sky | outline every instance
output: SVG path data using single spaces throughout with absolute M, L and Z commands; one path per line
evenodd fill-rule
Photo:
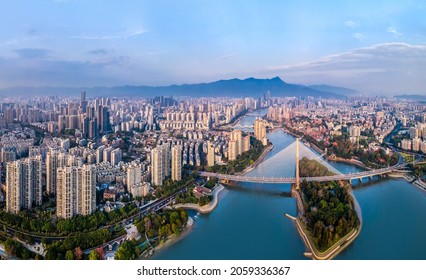
M 206 82 L 222 79 L 256 77 L 261 78 L 281 77 L 285 82 L 303 84 L 326 84 L 353 88 L 367 94 L 388 94 L 409 93 L 426 94 L 426 1 L 370 1 L 364 0 L 348 1 L 268 0 L 262 1 L 240 0 L 204 0 L 154 1 L 132 0 L 122 1 L 80 0 L 3 0 L 0 11 L 0 88 L 19 86 L 76 86 L 161 85 Z

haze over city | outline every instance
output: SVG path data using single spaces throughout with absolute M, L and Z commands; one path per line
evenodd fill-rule
M 0 51 L 0 88 L 20 86 L 48 86 L 63 87 L 137 85 L 162 85 L 207 82 L 223 79 L 255 77 L 260 78 L 280 77 L 286 82 L 300 84 L 327 84 L 352 88 L 364 94 L 396 94 L 407 93 L 424 94 L 426 90 L 425 76 L 426 50 L 424 30 L 426 26 L 425 5 L 422 1 L 354 1 L 318 3 L 318 1 L 272 1 L 268 3 L 249 1 L 128 1 L 124 2 L 112 1 L 53 0 L 49 1 L 3 1 L 1 14 Z
M 0 17 L 0 236 L 0 269 L 7 280 L 18 271 L 29 279 L 46 271 L 64 273 L 68 261 L 52 266 L 26 264 L 24 269 L 2 260 L 153 260 L 128 264 L 95 266 L 89 273 L 83 264 L 73 275 L 91 275 L 95 270 L 98 277 L 160 276 L 164 279 L 242 276 L 254 277 L 297 276 L 302 279 L 316 279 L 325 274 L 328 279 L 357 278 L 412 279 L 403 274 L 420 275 L 422 266 L 406 261 L 395 270 L 395 262 L 371 262 L 367 260 L 426 260 L 426 227 L 422 213 L 426 213 L 426 23 L 424 1 L 298 1 L 200 0 L 164 1 L 3 0 Z M 303 259 L 322 260 L 365 260 L 361 263 L 322 264 L 310 270 L 310 264 L 295 262 Z

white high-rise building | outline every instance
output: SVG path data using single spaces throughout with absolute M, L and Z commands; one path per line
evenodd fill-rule
M 126 180 L 127 186 L 128 191 L 130 192 L 130 190 L 133 186 L 142 182 L 141 175 L 142 171 L 141 170 L 141 165 L 139 164 L 134 164 L 127 167 L 127 176 Z
M 233 130 L 230 136 L 230 140 L 236 141 L 236 145 L 237 149 L 236 151 L 237 155 L 238 155 L 242 154 L 244 147 L 243 139 L 242 135 L 242 131 L 240 130 Z
M 151 181 L 152 185 L 156 186 L 160 186 L 162 185 L 164 176 L 163 175 L 163 160 L 162 149 L 161 147 L 157 147 L 151 150 Z
M 47 153 L 46 160 L 46 189 L 48 194 L 55 194 L 57 188 L 56 183 L 57 169 L 66 165 L 66 154 L 57 150 L 51 150 Z
M 6 211 L 16 214 L 19 213 L 21 209 L 31 209 L 33 205 L 42 205 L 42 161 L 41 156 L 36 156 L 34 157 L 7 163 L 6 182 L 7 191 L 6 204 Z
M 267 145 L 267 141 L 266 132 L 267 123 L 265 120 L 261 119 L 256 119 L 254 123 L 254 134 L 256 139 L 262 142 L 265 146 Z
M 210 167 L 215 165 L 215 151 L 213 143 L 209 141 L 208 143 L 207 154 L 207 165 Z
M 420 147 L 421 139 L 417 137 L 413 139 L 412 142 L 412 150 L 415 151 L 419 151 L 420 149 Z
M 236 159 L 238 155 L 238 150 L 237 141 L 233 140 L 232 140 L 228 142 L 228 161 L 232 161 L 236 160 Z
M 243 153 L 249 151 L 250 149 L 250 135 L 248 135 L 244 137 L 243 142 L 243 151 L 242 151 Z
M 70 155 L 58 150 L 50 150 L 47 155 L 46 160 L 46 187 L 47 193 L 51 194 L 55 194 L 57 189 L 57 169 L 61 167 L 70 166 L 81 166 L 83 162 L 82 158 L 74 155 Z
M 401 142 L 401 148 L 405 150 L 411 150 L 412 146 L 411 144 L 412 144 L 410 140 L 406 139 L 403 139 Z
M 57 173 L 57 209 L 56 213 L 58 218 L 68 219 L 76 215 L 88 215 L 92 213 L 96 210 L 96 167 L 93 165 L 85 165 L 81 166 L 71 166 L 58 168 Z
M 111 153 L 111 165 L 114 166 L 118 165 L 119 161 L 120 162 L 122 158 L 122 152 L 120 148 L 116 148 L 118 149 L 114 149 Z
M 180 181 L 182 177 L 182 146 L 180 145 L 174 145 L 172 148 L 171 152 L 172 156 L 172 169 L 171 167 L 172 175 L 172 180 L 175 181 Z

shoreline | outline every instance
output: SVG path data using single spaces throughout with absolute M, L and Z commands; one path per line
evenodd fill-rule
M 195 221 L 192 217 L 188 216 L 188 220 L 182 232 L 178 236 L 174 235 L 169 237 L 162 243 L 155 245 L 153 254 L 145 256 L 143 253 L 138 259 L 149 259 L 153 257 L 157 253 L 173 245 L 183 239 L 188 235 L 189 235 L 195 226 Z M 197 205 L 199 204 L 178 204 L 173 206 L 174 209 L 179 208 L 194 210 L 201 214 L 207 214 L 213 211 L 217 206 L 219 202 L 219 193 L 226 188 L 220 183 L 214 190 L 213 196 L 214 196 L 213 200 L 209 204 L 202 206 Z
M 265 158 L 274 147 L 274 146 L 271 142 L 270 145 L 267 146 L 256 161 L 251 165 L 245 168 L 243 171 L 235 173 L 234 175 L 244 175 L 251 171 L 255 168 L 260 164 L 262 163 Z
M 160 243 L 154 246 L 154 251 L 152 255 L 146 255 L 145 256 L 146 252 L 142 253 L 139 257 L 138 260 L 145 259 L 150 259 L 158 253 L 165 249 L 166 249 L 171 246 L 183 239 L 192 231 L 195 226 L 195 221 L 189 216 L 188 215 L 188 220 L 183 230 L 178 236 L 174 235 L 173 235 L 169 237 L 162 243 Z
M 304 255 L 313 259 L 318 260 L 330 260 L 334 258 L 351 244 L 357 238 L 361 231 L 362 227 L 362 214 L 361 209 L 352 191 L 352 187 L 349 187 L 348 191 L 352 199 L 354 209 L 356 212 L 360 223 L 357 228 L 353 229 L 333 245 L 323 252 L 319 252 L 315 247 L 310 237 L 308 232 L 301 223 L 299 217 L 295 218 L 288 214 L 285 215 L 294 222 L 297 230 L 304 243 L 306 248 L 310 252 L 305 252 Z M 296 200 L 297 213 L 303 213 L 303 203 L 301 199 L 299 191 L 292 189 L 292 195 Z
M 366 170 L 371 170 L 371 168 L 367 166 L 360 161 L 355 159 L 347 159 L 339 157 L 333 157 L 333 158 L 326 155 L 324 157 L 327 161 L 340 162 L 348 164 L 357 166 Z M 317 148 L 316 144 L 311 142 L 305 138 L 304 138 L 315 151 L 321 154 L 325 152 L 318 147 Z M 298 135 L 294 133 L 283 127 L 284 128 L 281 128 L 283 132 L 292 135 L 293 137 L 300 138 L 305 136 L 303 135 Z
M 338 157 L 333 157 L 333 158 L 326 156 L 326 160 L 336 162 L 340 162 L 348 164 L 357 166 L 366 170 L 371 170 L 371 168 L 366 166 L 361 162 L 357 160 L 353 159 L 346 159 Z
M 197 204 L 190 203 L 173 205 L 172 208 L 176 209 L 179 208 L 194 210 L 201 214 L 207 214 L 213 211 L 217 206 L 219 202 L 219 196 L 220 192 L 224 190 L 225 188 L 223 185 L 219 183 L 217 187 L 213 190 L 212 194 L 213 196 L 213 200 L 208 204 L 201 206 Z

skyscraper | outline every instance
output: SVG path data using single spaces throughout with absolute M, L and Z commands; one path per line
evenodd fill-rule
M 228 144 L 228 161 L 231 161 L 236 160 L 236 159 L 238 155 L 238 150 L 237 141 L 233 140 L 230 140 Z
M 172 156 L 172 169 L 171 167 L 172 175 L 172 180 L 175 181 L 180 181 L 182 177 L 182 146 L 180 145 L 174 145 L 172 148 L 171 152 Z
M 33 205 L 42 205 L 42 163 L 41 156 L 36 156 L 31 158 L 27 158 L 23 160 L 18 160 L 7 164 L 6 182 L 7 188 L 6 211 L 17 214 L 22 208 L 31 209 Z
M 208 143 L 207 154 L 207 165 L 210 167 L 215 165 L 215 151 L 213 143 L 209 141 Z
M 126 179 L 127 189 L 130 193 L 131 188 L 135 185 L 139 184 L 142 182 L 141 175 L 141 165 L 139 164 L 134 164 L 127 167 L 126 176 L 127 174 Z
M 57 150 L 51 150 L 47 153 L 46 160 L 46 190 L 48 194 L 55 194 L 56 192 L 56 183 L 57 169 L 60 167 L 65 166 L 66 162 L 66 154 Z
M 265 147 L 267 145 L 267 141 L 266 132 L 267 122 L 264 120 L 259 118 L 255 120 L 254 125 L 254 134 L 256 139 L 262 142 Z
M 71 166 L 58 168 L 57 173 L 57 209 L 56 213 L 58 218 L 68 219 L 76 215 L 88 215 L 94 212 L 96 208 L 96 167 L 93 165 L 85 165 L 81 166 Z
M 168 143 L 163 143 L 162 146 L 161 144 L 163 160 L 162 158 L 163 164 L 163 181 L 164 179 L 164 178 L 170 176 L 171 174 L 171 157 L 170 144 Z
M 242 154 L 243 150 L 243 142 L 242 131 L 240 130 L 233 130 L 230 136 L 230 140 L 232 140 L 236 142 L 236 154 L 237 156 L 241 154 Z
M 163 161 L 162 148 L 158 147 L 155 148 L 151 150 L 151 181 L 152 185 L 159 186 L 161 186 L 163 182 Z
M 243 153 L 249 151 L 250 149 L 250 135 L 248 135 L 244 137 L 243 142 Z
M 80 107 L 81 111 L 85 113 L 87 108 L 86 93 L 85 91 L 81 91 L 80 96 Z
M 111 165 L 113 166 L 118 165 L 119 161 L 120 162 L 122 158 L 122 152 L 120 148 L 118 148 L 114 149 L 111 153 Z

